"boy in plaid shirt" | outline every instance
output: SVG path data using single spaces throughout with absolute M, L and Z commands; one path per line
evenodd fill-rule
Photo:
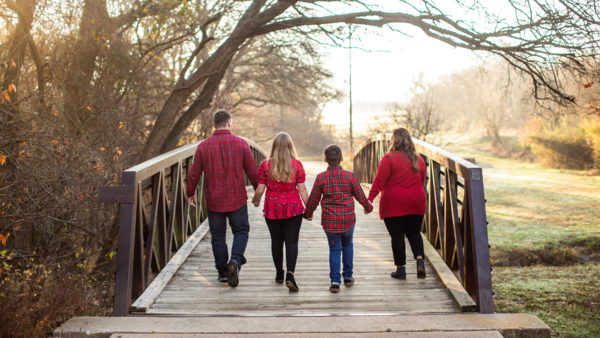
M 321 222 L 327 236 L 330 250 L 329 258 L 331 283 L 330 292 L 339 293 L 341 280 L 340 267 L 340 259 L 343 259 L 343 276 L 345 285 L 350 286 L 354 283 L 353 272 L 353 234 L 356 221 L 353 197 L 357 199 L 363 207 L 366 214 L 372 212 L 373 207 L 365 195 L 358 181 L 352 172 L 344 170 L 340 165 L 343 160 L 341 148 L 336 145 L 330 145 L 324 149 L 325 160 L 329 165 L 326 171 L 319 174 L 316 178 L 306 209 L 304 217 L 311 221 L 315 209 L 321 200 L 322 213 Z

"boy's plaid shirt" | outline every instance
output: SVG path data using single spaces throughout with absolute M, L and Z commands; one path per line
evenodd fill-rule
M 353 197 L 355 197 L 367 212 L 371 212 L 374 208 L 365 195 L 358 181 L 352 172 L 346 171 L 339 165 L 335 167 L 329 166 L 326 171 L 319 174 L 316 178 L 308 203 L 305 213 L 305 218 L 311 218 L 323 195 L 321 203 L 322 211 L 321 223 L 326 232 L 335 233 L 339 233 L 347 231 L 356 221 Z
M 208 209 L 214 212 L 227 212 L 237 210 L 247 203 L 248 196 L 245 186 L 244 171 L 256 190 L 258 182 L 258 170 L 253 155 L 247 142 L 243 139 L 234 135 L 228 130 L 215 130 L 212 136 L 200 143 L 196 151 L 193 163 L 187 178 L 187 197 L 194 195 L 203 171 L 205 175 L 205 195 Z

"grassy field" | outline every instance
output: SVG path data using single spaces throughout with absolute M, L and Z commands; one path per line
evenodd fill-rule
M 496 312 L 507 313 L 528 313 L 536 315 L 553 329 L 553 337 L 600 337 L 600 268 L 596 265 L 581 265 L 562 267 L 538 266 L 529 267 L 508 267 L 494 268 L 493 274 L 493 283 L 495 307 Z
M 483 167 L 489 235 L 492 260 L 496 311 L 508 313 L 522 312 L 535 314 L 552 327 L 554 337 L 600 337 L 600 268 L 597 264 L 600 258 L 600 176 L 588 176 L 585 171 L 565 171 L 541 168 L 537 165 L 508 159 L 498 158 L 477 150 L 463 147 L 449 150 L 463 157 L 474 157 L 478 165 Z
M 585 171 L 569 171 L 540 168 L 538 165 L 494 157 L 481 152 L 461 148 L 455 152 L 463 157 L 475 157 L 477 164 L 483 167 L 484 182 L 487 202 L 486 209 L 489 223 L 490 242 L 492 246 L 507 248 L 516 247 L 539 248 L 550 242 L 575 243 L 600 237 L 600 176 L 588 176 Z

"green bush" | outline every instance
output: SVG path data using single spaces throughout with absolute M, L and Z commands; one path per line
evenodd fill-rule
M 563 121 L 553 125 L 549 123 L 539 123 L 538 128 L 527 137 L 531 145 L 532 151 L 536 156 L 537 160 L 544 165 L 552 168 L 581 170 L 589 168 L 594 162 L 594 151 L 593 146 L 590 142 L 590 138 L 583 126 L 590 122 L 586 120 L 572 121 Z
M 596 151 L 600 146 L 600 117 L 596 117 L 592 116 L 584 120 L 581 124 L 585 131 L 586 135 L 586 140 L 589 145 L 594 151 L 593 157 L 594 159 L 594 163 L 596 167 L 600 167 L 600 152 Z

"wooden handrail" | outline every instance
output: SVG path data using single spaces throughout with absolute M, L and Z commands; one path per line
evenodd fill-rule
M 457 277 L 468 293 L 474 298 L 480 313 L 494 313 L 493 303 L 487 227 L 482 168 L 442 149 L 419 140 L 413 139 L 417 151 L 423 158 L 427 167 L 427 175 L 424 186 L 427 197 L 427 206 L 422 231 L 431 244 L 439 251 L 442 258 Z M 356 153 L 354 160 L 354 173 L 361 183 L 370 183 L 374 181 L 378 166 L 391 143 L 391 134 L 379 134 L 369 138 Z M 462 192 L 462 199 L 459 198 L 459 188 Z
M 203 188 L 203 175 L 197 187 L 198 207 L 191 207 L 187 202 L 185 191 L 187 177 L 197 147 L 202 141 L 181 147 L 137 165 L 122 172 L 122 187 L 101 187 L 99 199 L 102 202 L 120 203 L 120 218 L 115 289 L 114 316 L 128 316 L 131 303 L 144 292 L 153 277 L 157 275 L 206 218 L 207 214 Z M 253 141 L 243 138 L 250 146 L 257 166 L 268 157 L 267 153 Z M 246 185 L 250 183 L 246 176 Z

